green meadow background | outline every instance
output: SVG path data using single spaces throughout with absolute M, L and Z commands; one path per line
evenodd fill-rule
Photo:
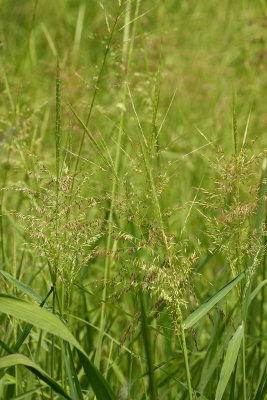
M 255 295 L 249 304 L 245 323 L 243 349 L 239 338 L 241 301 L 236 285 L 229 294 L 218 291 L 234 279 L 227 259 L 210 237 L 208 219 L 218 212 L 202 204 L 213 200 L 205 190 L 214 192 L 219 170 L 211 166 L 222 153 L 229 160 L 245 146 L 250 157 L 263 152 L 266 146 L 267 34 L 267 5 L 265 0 L 222 1 L 78 0 L 0 0 L 0 149 L 1 213 L 0 304 L 1 318 L 0 399 L 170 399 L 265 399 L 267 370 L 266 345 L 265 259 L 263 252 L 248 290 Z M 154 251 L 163 258 L 161 268 L 165 268 L 164 234 L 175 237 L 185 257 L 197 253 L 184 282 L 192 282 L 180 291 L 183 321 L 216 293 L 219 297 L 198 319 L 193 328 L 184 329 L 188 362 L 186 367 L 183 339 L 173 321 L 173 312 L 165 304 L 157 304 L 161 297 L 156 289 L 149 291 L 147 263 L 153 263 Z M 61 230 L 65 214 L 58 216 L 67 202 L 71 214 L 80 221 L 95 220 L 99 224 L 90 227 L 92 257 L 88 257 L 88 249 L 80 251 L 85 242 L 81 226 L 75 223 L 70 234 L 67 227 Z M 260 198 L 264 198 L 264 174 L 266 163 L 262 154 L 250 175 L 242 177 L 249 187 L 240 192 L 241 200 L 246 203 L 250 185 L 261 185 Z M 256 200 L 254 211 L 246 220 L 244 237 L 250 237 L 255 226 L 260 237 L 265 216 L 263 202 Z M 54 252 L 49 252 L 47 243 L 40 244 L 38 233 L 47 226 Z M 68 290 L 64 267 L 68 254 L 75 264 Z M 139 283 L 126 284 L 139 261 L 143 268 Z M 149 245 L 152 236 L 151 255 L 142 255 L 143 241 Z M 43 217 L 32 220 L 25 216 L 35 215 L 39 206 Z M 79 195 L 91 200 L 92 208 L 85 207 Z M 130 246 L 136 251 L 125 255 L 124 250 Z M 135 244 L 129 243 L 128 234 L 136 238 Z M 50 291 L 52 283 L 57 283 L 57 289 Z M 188 376 L 189 372 L 192 389 L 190 394 Z M 244 266 L 252 262 L 247 256 Z M 42 302 L 49 293 L 44 308 Z

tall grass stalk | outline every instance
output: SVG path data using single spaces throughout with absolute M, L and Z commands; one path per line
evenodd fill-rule
M 85 125 L 87 128 L 90 121 L 92 113 L 93 108 L 99 87 L 107 59 L 108 54 L 110 50 L 111 45 L 113 36 L 115 31 L 120 14 L 120 10 L 119 10 L 112 27 L 109 37 L 108 42 L 106 46 L 102 63 L 97 78 L 95 85 L 93 94 L 86 120 Z M 86 131 L 84 128 L 83 132 L 78 151 L 78 153 L 74 169 L 74 173 L 76 173 L 77 172 L 81 156 L 81 154 L 83 146 L 86 133 Z M 72 191 L 74 182 L 73 180 L 72 187 Z
M 148 327 L 147 322 L 147 318 L 146 313 L 143 296 L 142 292 L 140 290 L 139 295 L 140 303 L 141 307 L 142 323 L 142 328 L 144 344 L 146 355 L 148 371 L 150 396 L 151 400 L 156 400 L 157 398 L 157 391 L 156 386 L 154 369 L 152 351 L 152 345 Z
M 172 258 L 172 254 L 170 246 L 168 245 L 167 238 L 165 231 L 159 199 L 157 194 L 153 175 L 148 151 L 147 142 L 135 108 L 134 104 L 130 90 L 128 85 L 128 90 L 131 102 L 138 125 L 138 131 L 139 141 L 143 158 L 143 160 L 147 177 L 152 193 L 153 202 L 155 205 L 157 211 L 157 215 L 159 220 L 160 226 L 161 231 L 165 246 L 167 264 L 168 262 L 170 266 L 174 262 L 175 262 Z M 184 333 L 182 321 L 182 314 L 180 308 L 177 310 L 178 314 L 178 328 L 180 331 L 181 338 L 182 340 L 181 345 L 184 356 L 184 358 L 188 388 L 189 396 L 190 400 L 192 400 L 192 391 L 188 360 L 186 343 Z
M 115 174 L 113 178 L 110 207 L 109 212 L 109 227 L 106 248 L 108 254 L 110 253 L 111 247 L 111 242 L 112 226 L 114 207 L 116 196 L 117 178 L 121 153 L 121 143 L 123 131 L 126 96 L 126 84 L 123 85 L 122 104 L 117 141 L 114 170 Z M 132 40 L 129 42 L 129 24 L 131 13 L 131 2 L 127 0 L 126 5 L 124 24 L 123 35 L 122 59 L 123 71 L 124 71 L 126 80 L 128 76 L 130 64 L 130 56 L 133 48 L 133 44 L 135 29 L 135 22 L 133 23 L 132 34 Z M 101 353 L 101 350 L 104 332 L 105 315 L 105 311 L 107 295 L 107 289 L 106 285 L 109 274 L 110 266 L 112 262 L 112 254 L 106 256 L 104 274 L 104 287 L 102 295 L 102 302 L 100 320 L 100 329 L 95 358 L 95 362 L 96 366 L 99 366 Z M 140 2 L 137 0 L 136 12 L 138 12 Z
M 56 222 L 56 239 L 58 242 L 58 224 L 59 202 L 59 196 L 60 174 L 60 145 L 61 123 L 61 91 L 60 74 L 60 70 L 59 57 L 57 56 L 56 81 L 56 116 L 55 137 L 56 159 L 56 216 L 55 214 Z M 52 270 L 53 274 L 52 279 L 53 294 L 52 303 L 52 307 L 53 313 L 55 313 L 56 297 L 57 275 L 56 271 L 58 266 L 58 256 L 57 254 L 56 265 L 52 266 Z M 52 334 L 51 351 L 51 376 L 54 377 L 55 355 L 55 338 Z M 54 393 L 51 387 L 51 399 L 53 399 Z
M 1 246 L 2 258 L 2 262 L 3 266 L 7 261 L 6 260 L 4 237 L 4 232 L 3 213 L 4 191 L 1 191 L 0 194 L 0 236 Z M 1 187 L 3 188 L 6 186 L 10 159 L 10 151 L 9 149 L 4 170 L 4 174 L 3 172 L 2 177 Z
M 190 400 L 194 399 L 193 398 L 192 387 L 191 382 L 191 378 L 189 366 L 187 348 L 186 342 L 183 325 L 181 321 L 180 324 L 180 333 L 182 341 L 182 345 L 181 345 L 183 353 L 184 359 L 185 368 L 186 372 L 186 376 L 188 391 L 188 395 Z
M 245 340 L 245 329 L 244 306 L 244 298 L 245 292 L 244 294 L 245 287 L 242 281 L 240 284 L 241 288 L 240 289 L 241 313 L 241 319 L 243 326 L 242 351 L 242 362 L 243 384 L 243 396 L 244 400 L 248 399 L 247 398 L 246 389 L 246 363 Z M 236 96 L 237 95 L 233 94 L 233 131 L 234 143 L 235 165 L 235 173 L 237 178 L 240 172 L 239 171 L 239 163 L 238 140 L 237 118 L 236 103 Z M 241 260 L 242 260 L 241 253 L 241 227 L 240 220 L 238 217 L 238 228 L 236 236 L 236 241 L 235 246 L 236 250 L 237 270 L 239 274 L 242 271 L 243 267 Z M 240 193 L 239 180 L 236 185 L 237 185 L 236 192 L 237 196 L 236 200 L 239 207 L 240 201 Z
M 150 163 L 149 159 L 149 155 L 147 141 L 145 136 L 134 104 L 129 86 L 128 85 L 128 90 L 131 102 L 134 112 L 138 125 L 138 134 L 139 142 L 141 149 L 143 160 L 144 165 L 148 181 L 151 189 L 154 202 L 157 211 L 159 222 L 160 222 L 161 232 L 164 240 L 167 258 L 168 262 L 172 261 L 171 260 L 170 255 L 170 250 L 168 245 L 164 227 L 162 216 L 161 209 L 158 197 L 156 191 L 154 179 L 152 172 Z

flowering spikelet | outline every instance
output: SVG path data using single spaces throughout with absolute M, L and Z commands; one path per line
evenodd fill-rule
M 128 223 L 128 228 L 131 227 L 132 231 L 131 233 L 120 231 L 118 226 L 114 225 L 113 238 L 118 241 L 120 253 L 121 268 L 114 276 L 110 283 L 114 286 L 115 291 L 111 297 L 117 298 L 130 291 L 148 293 L 161 302 L 169 309 L 176 328 L 179 323 L 182 314 L 182 310 L 187 304 L 187 296 L 190 291 L 190 278 L 192 271 L 192 266 L 196 259 L 196 254 L 194 251 L 189 257 L 186 253 L 187 244 L 176 237 L 176 235 L 167 233 L 167 226 L 162 232 L 162 226 L 157 217 L 155 207 L 152 206 L 149 191 L 143 198 L 136 193 L 135 187 L 132 184 L 128 186 L 128 192 L 123 201 L 117 203 L 120 211 L 120 219 L 125 219 Z
M 217 159 L 212 165 L 217 172 L 218 176 L 214 180 L 215 187 L 212 191 L 202 190 L 208 200 L 204 200 L 201 204 L 205 209 L 211 209 L 212 213 L 207 213 L 208 234 L 217 251 L 221 252 L 229 263 L 233 276 L 235 276 L 245 269 L 247 260 L 251 258 L 254 258 L 253 271 L 260 260 L 259 253 L 262 248 L 261 241 L 261 235 L 253 228 L 254 216 L 257 210 L 259 198 L 259 185 L 255 184 L 256 166 L 263 155 L 248 157 L 247 151 L 243 150 L 238 154 L 234 155 L 228 160 L 223 152 L 219 152 Z
M 89 175 L 84 175 L 78 179 L 71 175 L 67 175 L 61 178 L 57 191 L 55 190 L 56 182 L 56 178 L 49 171 L 45 170 L 46 174 L 50 177 L 45 179 L 40 179 L 38 191 L 31 190 L 27 187 L 16 187 L 12 190 L 22 191 L 30 200 L 31 204 L 28 215 L 20 213 L 15 213 L 24 224 L 26 232 L 28 233 L 34 247 L 38 250 L 39 254 L 47 259 L 51 274 L 51 277 L 54 283 L 60 278 L 65 288 L 67 297 L 67 306 L 69 301 L 70 291 L 74 281 L 82 267 L 84 267 L 95 253 L 97 249 L 96 244 L 104 233 L 102 219 L 97 218 L 96 206 L 101 200 L 85 196 L 82 194 L 84 186 L 88 186 Z M 72 184 L 76 185 L 73 192 L 72 189 Z

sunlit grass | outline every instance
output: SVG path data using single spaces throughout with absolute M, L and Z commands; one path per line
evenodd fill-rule
M 0 144 L 1 159 L 0 224 L 1 331 L 0 340 L 0 398 L 7 399 L 153 399 L 264 399 L 266 388 L 266 314 L 265 293 L 266 275 L 265 234 L 266 156 L 264 152 L 266 56 L 265 2 L 190 2 L 137 0 L 101 2 L 95 1 L 21 2 L 0 0 L 0 89 L 1 93 Z

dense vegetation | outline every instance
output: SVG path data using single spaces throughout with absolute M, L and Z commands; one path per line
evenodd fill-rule
M 266 316 L 265 292 L 266 276 L 265 236 L 266 156 L 264 145 L 266 126 L 266 26 L 267 9 L 265 1 L 213 1 L 83 0 L 32 1 L 0 0 L 0 108 L 1 180 L 0 203 L 0 320 L 0 399 L 153 399 L 242 399 L 265 400 L 267 387 Z

